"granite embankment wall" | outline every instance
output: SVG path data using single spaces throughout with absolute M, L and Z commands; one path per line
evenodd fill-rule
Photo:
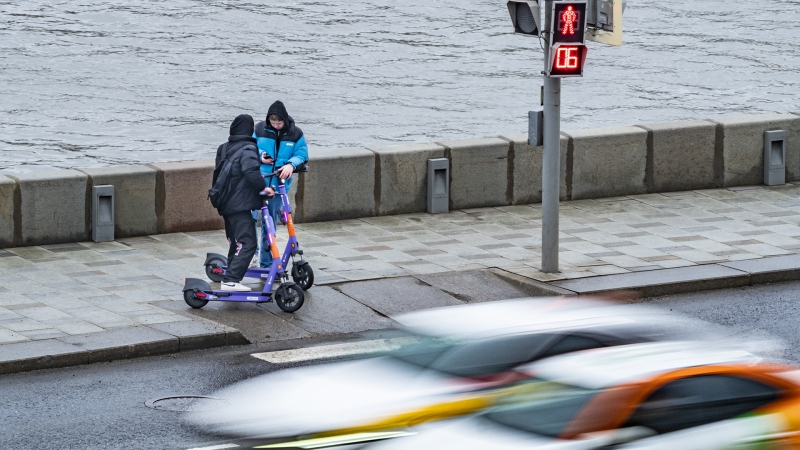
M 450 160 L 450 209 L 539 203 L 541 199 L 542 148 L 527 145 L 527 135 L 505 135 L 497 137 L 375 147 L 311 150 L 311 172 L 296 175 L 292 197 L 296 223 L 422 212 L 426 211 L 427 159 L 444 157 Z M 561 136 L 561 199 L 585 199 L 649 193 L 761 184 L 763 180 L 763 138 L 765 130 L 786 130 L 786 182 L 800 181 L 800 112 L 566 131 Z M 0 247 L 52 244 L 90 240 L 91 232 L 91 188 L 95 185 L 115 185 L 115 237 L 122 237 L 223 228 L 223 222 L 206 199 L 214 164 L 213 160 L 192 161 L 85 169 L 56 170 L 15 175 L 0 175 Z

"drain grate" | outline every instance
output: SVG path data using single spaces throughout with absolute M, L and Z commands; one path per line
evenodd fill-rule
M 216 409 L 225 406 L 227 402 L 225 400 L 206 396 L 186 395 L 174 396 L 152 399 L 145 402 L 145 406 L 153 409 L 167 411 L 207 411 Z

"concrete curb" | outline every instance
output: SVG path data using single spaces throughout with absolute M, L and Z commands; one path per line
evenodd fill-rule
M 522 290 L 532 296 L 552 296 L 575 295 L 575 292 L 544 282 L 535 280 L 497 268 L 493 268 L 489 271 L 497 276 Z
M 768 283 L 800 280 L 800 254 L 790 255 L 677 268 L 656 270 L 549 282 L 545 284 L 572 292 L 575 295 L 597 295 L 612 294 L 616 292 L 626 292 L 626 296 L 635 295 L 643 298 L 725 288 L 748 286 Z
M 71 336 L 63 338 L 38 340 L 6 344 L 0 346 L 0 375 L 43 369 L 57 368 L 101 362 L 150 356 L 231 345 L 251 344 L 239 330 L 209 321 L 192 320 L 142 326 L 121 328 L 110 331 Z

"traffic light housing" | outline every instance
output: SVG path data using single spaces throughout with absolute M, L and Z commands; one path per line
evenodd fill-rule
M 576 1 L 554 1 L 549 12 L 551 21 L 550 40 L 550 49 L 547 76 L 554 77 L 571 77 L 583 75 L 583 69 L 587 54 L 585 43 L 587 16 L 587 0 L 582 0 Z
M 622 17 L 626 1 L 624 0 L 589 0 L 587 11 L 587 32 L 586 39 L 592 41 L 607 45 L 620 46 L 622 42 L 623 28 Z
M 599 30 L 613 32 L 614 17 L 613 10 L 613 0 L 588 0 L 587 9 L 587 26 Z
M 540 20 L 540 8 L 538 0 L 511 0 L 507 2 L 508 11 L 515 29 L 515 34 L 538 37 L 541 29 Z

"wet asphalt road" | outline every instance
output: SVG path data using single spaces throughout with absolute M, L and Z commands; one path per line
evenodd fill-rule
M 756 286 L 660 297 L 645 300 L 649 304 L 662 306 L 685 315 L 725 326 L 733 333 L 740 333 L 742 337 L 751 336 L 757 338 L 778 338 L 785 346 L 784 357 L 795 362 L 800 362 L 800 282 L 789 282 Z
M 222 437 L 210 436 L 180 424 L 181 413 L 154 410 L 145 406 L 146 400 L 178 394 L 208 394 L 219 388 L 237 381 L 273 371 L 281 367 L 250 357 L 251 353 L 270 350 L 263 345 L 208 350 L 134 360 L 0 376 L 0 449 L 62 448 L 87 449 L 185 449 L 229 442 Z M 787 346 L 787 357 L 800 362 L 800 329 L 797 325 L 800 317 L 800 281 L 779 284 L 659 297 L 647 301 L 685 314 L 729 327 L 735 333 L 769 335 L 782 339 Z

